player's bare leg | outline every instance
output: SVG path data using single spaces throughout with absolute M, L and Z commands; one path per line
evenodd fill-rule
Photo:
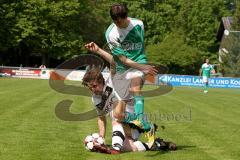
M 114 103 L 113 116 L 118 122 L 123 122 L 125 118 L 126 103 L 125 102 L 120 100 L 121 101 L 118 101 Z

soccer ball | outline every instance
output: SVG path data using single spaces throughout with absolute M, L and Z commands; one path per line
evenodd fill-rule
M 97 133 L 93 133 L 87 136 L 86 137 L 84 141 L 85 148 L 90 151 L 93 151 L 94 149 L 94 145 L 103 145 L 104 143 L 105 142 L 103 137 L 102 137 Z

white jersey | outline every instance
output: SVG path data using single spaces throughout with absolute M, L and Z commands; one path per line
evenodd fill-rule
M 112 83 L 110 78 L 109 78 L 105 81 L 105 85 L 103 90 L 103 94 L 101 95 L 99 95 L 93 94 L 92 99 L 92 101 L 96 109 L 98 116 L 102 116 L 110 113 L 111 118 L 112 116 L 112 114 L 111 113 L 114 107 L 114 102 L 118 101 L 118 99 L 114 90 L 112 86 Z M 131 99 L 127 101 L 126 112 L 130 112 L 132 113 L 134 112 L 134 108 L 133 99 Z

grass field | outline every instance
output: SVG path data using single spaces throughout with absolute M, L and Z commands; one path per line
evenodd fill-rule
M 159 129 L 157 135 L 165 139 L 175 141 L 178 146 L 178 150 L 173 152 L 160 152 L 154 151 L 144 152 L 126 153 L 118 155 L 111 155 L 89 152 L 85 150 L 82 142 L 85 136 L 92 132 L 97 132 L 97 127 L 96 118 L 88 121 L 77 121 L 73 122 L 60 120 L 55 114 L 55 105 L 62 100 L 67 99 L 73 100 L 71 111 L 74 113 L 80 113 L 92 109 L 91 100 L 89 97 L 62 94 L 55 91 L 50 88 L 47 80 L 8 79 L 0 78 L 0 160 L 32 160 L 36 159 L 45 160 L 119 160 L 133 160 L 144 159 L 155 160 L 159 159 L 164 160 L 176 159 L 181 160 L 226 160 L 239 159 L 240 155 L 240 89 L 210 89 L 208 94 L 203 94 L 200 88 L 179 87 L 174 89 L 169 93 L 158 97 L 146 98 L 145 103 L 146 112 L 150 114 L 150 119 L 154 120 L 159 126 L 164 125 L 165 129 Z M 111 144 L 111 126 L 108 122 L 107 139 L 107 143 Z

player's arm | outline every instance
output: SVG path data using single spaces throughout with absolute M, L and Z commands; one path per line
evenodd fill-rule
M 134 61 L 124 56 L 120 55 L 121 56 L 118 56 L 120 61 L 124 64 L 132 68 L 138 69 L 139 70 L 145 73 L 145 74 L 149 74 L 153 75 L 157 74 L 157 70 L 153 67 L 155 66 L 145 64 L 141 64 Z
M 99 116 L 98 119 L 98 125 L 100 137 L 101 135 L 104 139 L 105 138 L 106 130 L 106 125 L 107 121 L 106 120 L 106 116 Z
M 211 65 L 211 69 L 210 73 L 213 74 L 217 73 L 216 72 L 213 66 L 214 65 Z
M 112 64 L 114 63 L 113 56 L 109 53 L 99 47 L 96 43 L 92 42 L 91 42 L 87 44 L 86 43 L 85 47 L 92 52 L 93 52 L 99 55 L 103 58 L 108 62 L 111 64 Z
M 199 76 L 202 76 L 202 69 L 199 69 Z
M 199 71 L 199 75 L 202 76 L 203 75 L 204 65 L 205 64 L 203 64 L 200 69 Z
M 94 94 L 92 97 L 92 101 L 96 110 L 98 117 L 97 121 L 98 125 L 99 134 L 103 137 L 105 137 L 106 129 L 106 117 L 104 112 L 101 106 L 100 108 L 99 105 L 102 103 L 99 103 L 100 99 L 100 98 L 95 96 Z
M 106 36 L 106 39 L 108 43 L 109 47 L 111 50 L 113 55 L 118 57 L 121 62 L 126 65 L 132 68 L 134 68 L 142 71 L 146 74 L 150 74 L 154 75 L 157 74 L 157 70 L 154 67 L 154 66 L 144 64 L 140 64 L 136 62 L 133 61 L 125 56 L 126 54 L 127 56 L 127 51 L 122 48 L 120 43 L 119 42 L 117 38 L 112 35 L 110 36 Z

